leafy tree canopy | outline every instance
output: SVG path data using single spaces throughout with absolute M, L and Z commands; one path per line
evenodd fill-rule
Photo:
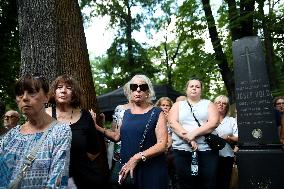
M 1 66 L 0 73 L 1 77 L 0 78 L 0 96 L 5 103 L 8 108 L 16 108 L 14 90 L 14 86 L 15 80 L 18 76 L 20 64 L 20 53 L 18 41 L 17 16 L 16 1 L 2 0 L 0 3 L 0 45 L 1 43 L 0 50 L 0 62 Z

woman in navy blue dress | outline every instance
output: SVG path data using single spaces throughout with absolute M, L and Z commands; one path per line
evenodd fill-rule
M 168 178 L 165 152 L 167 143 L 167 131 L 166 120 L 164 115 L 160 108 L 154 107 L 151 101 L 155 94 L 150 80 L 144 75 L 135 75 L 129 82 L 130 91 L 128 96 L 132 104 L 131 108 L 125 111 L 120 130 L 117 131 L 120 137 L 121 143 L 121 164 L 123 165 L 120 172 L 120 183 L 122 188 L 155 189 L 166 189 L 168 185 Z M 129 185 L 124 184 L 125 178 L 130 175 L 133 179 L 135 184 Z

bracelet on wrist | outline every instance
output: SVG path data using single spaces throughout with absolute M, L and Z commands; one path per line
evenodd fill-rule
M 141 159 L 144 163 L 147 159 L 146 156 L 141 152 L 138 153 L 141 155 Z

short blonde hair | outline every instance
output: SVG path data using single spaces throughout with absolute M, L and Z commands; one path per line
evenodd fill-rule
M 227 103 L 226 107 L 226 111 L 225 114 L 227 115 L 229 111 L 230 106 L 229 102 L 229 98 L 225 95 L 221 95 L 217 96 L 214 100 L 214 102 L 215 104 L 222 101 L 223 102 Z
M 131 92 L 130 91 L 130 83 L 131 85 L 134 80 L 139 80 L 143 81 L 147 84 L 149 88 L 148 91 L 147 100 L 145 100 L 149 103 L 152 103 L 152 100 L 156 99 L 155 98 L 155 93 L 152 83 L 149 78 L 145 75 L 137 75 L 133 76 L 131 80 L 128 83 L 129 90 L 128 99 L 131 100 L 130 97 Z
M 130 88 L 130 83 L 128 82 L 123 86 L 123 91 L 125 96 L 129 101 L 130 99 L 130 91 L 131 93 Z

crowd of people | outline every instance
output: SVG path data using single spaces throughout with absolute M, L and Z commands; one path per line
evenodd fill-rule
M 136 75 L 123 86 L 128 103 L 119 105 L 115 109 L 110 129 L 106 128 L 103 121 L 99 123 L 95 110 L 88 110 L 81 108 L 84 100 L 82 89 L 74 78 L 65 74 L 58 77 L 49 85 L 44 78 L 27 74 L 18 79 L 15 88 L 16 100 L 19 112 L 15 110 L 5 111 L 5 105 L 0 101 L 0 112 L 4 122 L 0 127 L 0 188 L 62 188 L 85 189 L 89 188 L 154 189 L 229 189 L 230 187 L 232 169 L 235 162 L 235 154 L 237 150 L 238 134 L 237 120 L 229 115 L 230 103 L 229 98 L 224 95 L 219 95 L 212 101 L 202 98 L 202 81 L 196 77 L 188 80 L 185 86 L 185 96 L 178 97 L 175 102 L 167 97 L 161 97 L 154 105 L 155 93 L 152 83 L 146 75 Z M 276 97 L 274 101 L 276 124 L 279 129 L 280 140 L 284 145 L 284 97 Z M 114 146 L 107 172 L 99 159 L 104 158 L 103 153 L 102 142 L 98 138 L 102 135 L 113 142 Z M 210 133 L 217 135 L 226 141 L 225 147 L 220 150 L 214 150 L 208 144 L 204 137 Z

